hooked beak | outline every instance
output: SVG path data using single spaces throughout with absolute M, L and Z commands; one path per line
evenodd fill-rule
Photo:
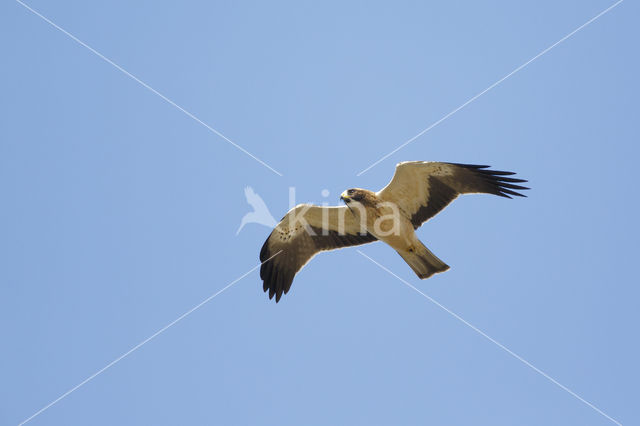
M 349 204 L 351 201 L 351 196 L 350 198 L 347 194 L 347 191 L 345 191 L 341 194 L 340 195 L 340 200 L 345 202 L 344 203 L 348 206 L 347 207 L 355 217 L 356 214 L 353 210 L 351 210 L 351 206 Z
M 354 212 L 349 204 L 352 200 L 347 194 L 347 191 L 345 191 L 341 194 L 340 198 L 341 202 L 342 200 L 348 208 L 355 217 L 355 212 Z

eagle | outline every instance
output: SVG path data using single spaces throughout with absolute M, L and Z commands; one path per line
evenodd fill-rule
M 275 227 L 263 245 L 260 254 L 260 276 L 263 281 L 263 289 L 271 299 L 275 296 L 276 303 L 290 290 L 295 274 L 313 257 L 319 252 L 370 243 L 379 240 L 391 246 L 405 261 L 421 280 L 447 270 L 449 266 L 433 254 L 417 237 L 415 230 L 442 210 L 461 194 L 474 193 L 486 193 L 508 198 L 526 196 L 516 191 L 530 189 L 519 184 L 528 181 L 512 177 L 515 173 L 506 171 L 490 170 L 490 166 L 439 162 L 411 161 L 397 164 L 393 178 L 383 189 L 377 192 L 359 188 L 348 189 L 341 194 L 340 199 L 346 205 L 338 206 L 320 206 L 309 204 L 300 204 L 291 209 Z

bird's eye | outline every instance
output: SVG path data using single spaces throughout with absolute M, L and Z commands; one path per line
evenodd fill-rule
M 354 191 L 353 189 L 349 189 L 347 192 L 348 195 L 353 195 Z

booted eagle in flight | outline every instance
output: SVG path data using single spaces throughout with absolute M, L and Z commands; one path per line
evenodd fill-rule
M 420 279 L 426 279 L 434 274 L 447 271 L 450 267 L 434 255 L 416 236 L 415 230 L 428 220 L 436 215 L 461 194 L 472 193 L 486 193 L 508 198 L 524 195 L 514 191 L 530 189 L 516 184 L 527 181 L 511 177 L 513 172 L 490 170 L 489 166 L 436 162 L 413 161 L 399 163 L 389 184 L 378 192 L 357 188 L 345 190 L 340 197 L 346 206 L 319 206 L 308 204 L 301 204 L 291 209 L 277 225 L 263 245 L 260 254 L 261 265 L 260 276 L 263 281 L 263 290 L 278 302 L 283 294 L 289 291 L 296 273 L 318 252 L 369 243 L 379 240 L 385 242 L 398 252 Z

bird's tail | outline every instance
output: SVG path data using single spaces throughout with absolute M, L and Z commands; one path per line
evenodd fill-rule
M 421 279 L 425 279 L 437 273 L 443 272 L 449 269 L 449 266 L 438 258 L 423 244 L 419 241 L 412 249 L 404 251 L 397 251 L 401 256 L 417 275 Z

